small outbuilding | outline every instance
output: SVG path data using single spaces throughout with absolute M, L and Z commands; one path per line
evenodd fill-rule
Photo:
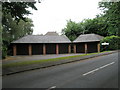
M 85 34 L 81 35 L 73 41 L 74 47 L 73 45 L 74 49 L 74 53 L 87 53 L 100 52 L 100 40 L 103 39 L 103 36 L 102 36 L 95 34 Z
M 14 57 L 16 55 L 40 55 L 44 54 L 42 55 L 49 54 L 60 54 L 67 53 L 71 53 L 71 41 L 64 35 L 59 35 L 55 32 L 49 32 L 44 35 L 28 35 L 21 38 L 15 41 L 14 41 L 11 43 L 13 47 L 13 53 Z

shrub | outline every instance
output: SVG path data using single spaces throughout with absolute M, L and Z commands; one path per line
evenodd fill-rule
M 110 50 L 116 50 L 120 49 L 120 45 L 119 47 L 120 43 L 120 37 L 118 36 L 113 36 L 115 35 L 111 36 L 108 36 L 104 38 L 100 41 L 100 43 L 104 43 L 105 42 L 110 44 L 108 45 L 103 46 L 105 45 L 101 45 L 101 51 Z
M 5 59 L 7 55 L 7 47 L 6 46 L 2 46 L 2 58 Z

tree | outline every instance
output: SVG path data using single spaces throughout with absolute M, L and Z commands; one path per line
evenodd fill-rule
M 4 58 L 8 53 L 9 52 L 8 48 L 10 44 L 11 41 L 12 43 L 12 41 L 17 39 L 25 35 L 32 34 L 33 31 L 32 26 L 33 28 L 32 20 L 27 18 L 25 15 L 28 15 L 32 13 L 27 9 L 30 7 L 35 10 L 37 10 L 37 9 L 34 4 L 37 2 L 25 2 L 22 0 L 20 1 L 22 2 L 3 2 L 2 5 L 2 54 Z
M 9 23 L 7 23 L 4 25 L 3 26 L 2 39 L 3 43 L 2 47 L 3 45 L 3 53 L 4 51 L 3 55 L 9 54 L 7 53 L 11 50 L 8 50 L 8 48 L 10 44 L 10 42 L 12 42 L 14 40 L 19 39 L 19 38 L 24 36 L 27 35 L 32 34 L 33 30 L 32 26 L 33 27 L 34 26 L 31 19 L 27 18 L 26 21 L 21 20 L 17 23 L 16 24 L 17 21 L 13 19 L 11 15 L 7 15 L 6 18 L 8 22 Z
M 62 31 L 62 33 L 66 35 L 71 41 L 75 40 L 80 34 L 88 34 L 93 33 L 98 34 L 102 36 L 107 36 L 108 35 L 108 31 L 106 29 L 108 26 L 105 21 L 105 18 L 99 15 L 100 16 L 95 17 L 97 18 L 91 19 L 85 19 L 82 21 L 78 23 L 71 21 L 72 20 L 67 21 L 67 25 L 66 26 Z
M 113 39 L 118 40 L 119 37 L 116 36 L 119 36 L 120 32 L 120 2 L 112 2 L 112 0 L 107 0 L 110 2 L 101 2 L 99 3 L 99 7 L 103 12 L 102 14 L 96 15 L 96 17 L 92 19 L 85 19 L 81 22 L 77 23 L 72 21 L 71 20 L 67 21 L 67 25 L 66 26 L 62 31 L 62 33 L 66 35 L 66 37 L 67 35 L 69 39 L 73 41 L 76 38 L 81 34 L 88 34 L 93 33 L 98 34 L 105 37 L 108 36 L 107 39 L 109 39 L 111 43 L 110 51 L 111 50 L 116 48 L 117 50 L 116 46 L 119 44 L 115 42 L 117 41 L 113 41 L 115 40 Z M 115 44 L 115 48 L 114 47 Z M 111 38 L 108 38 L 109 37 Z
M 103 14 L 106 19 L 106 24 L 108 24 L 107 31 L 108 29 L 109 35 L 118 35 L 119 33 L 118 32 L 120 29 L 120 2 L 112 2 L 112 0 L 108 1 L 110 2 L 100 2 L 99 4 L 99 8 L 102 9 L 104 14 Z
M 83 24 L 85 28 L 86 32 L 85 31 L 86 34 L 93 33 L 98 34 L 102 36 L 108 36 L 108 30 L 105 29 L 108 27 L 108 23 L 107 25 L 105 21 L 107 19 L 105 18 L 101 15 L 99 15 L 95 18 L 91 19 L 86 19 L 84 20 L 84 24 Z
M 12 18 L 11 15 L 7 15 L 6 17 L 8 22 L 4 24 L 6 25 L 3 25 L 3 31 L 2 35 L 4 40 L 6 39 L 9 43 L 10 42 L 14 40 L 19 39 L 19 38 L 29 34 L 32 34 L 33 30 L 32 27 L 35 25 L 32 24 L 32 20 L 28 18 L 27 17 L 26 21 L 20 20 L 18 24 L 16 23 L 17 21 Z
M 31 9 L 37 10 L 37 9 L 34 4 L 37 2 L 3 2 L 2 5 L 2 10 L 3 14 L 2 17 L 4 20 L 5 18 L 6 20 L 5 15 L 10 14 L 12 17 L 13 18 L 18 21 L 21 20 L 19 19 L 25 20 L 25 15 L 31 14 L 29 10 L 26 9 L 30 7 L 33 8 Z
M 81 23 L 77 23 L 70 20 L 68 20 L 67 23 L 66 27 L 63 29 L 62 30 L 62 34 L 64 34 L 72 41 L 78 37 L 82 32 L 83 34 L 83 30 L 82 25 Z

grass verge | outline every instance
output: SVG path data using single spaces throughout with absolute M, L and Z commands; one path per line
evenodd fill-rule
M 27 65 L 37 64 L 44 63 L 57 61 L 62 60 L 70 59 L 78 57 L 80 57 L 89 55 L 98 54 L 98 53 L 91 53 L 89 54 L 85 54 L 72 56 L 61 57 L 57 58 L 47 59 L 40 60 L 28 61 L 17 62 L 8 64 L 3 64 L 3 68 L 7 68 L 16 67 Z M 105 52 L 99 52 L 101 53 L 108 52 L 110 51 L 103 51 Z

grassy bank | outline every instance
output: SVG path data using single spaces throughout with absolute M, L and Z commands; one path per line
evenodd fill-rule
M 9 67 L 19 67 L 19 66 L 24 66 L 24 65 L 31 65 L 31 64 L 40 64 L 40 63 L 54 62 L 54 61 L 59 61 L 60 60 L 72 59 L 72 58 L 76 58 L 76 57 L 82 57 L 82 56 L 93 55 L 93 54 L 98 54 L 98 53 L 82 54 L 82 55 L 75 55 L 75 56 L 66 56 L 66 57 L 52 58 L 52 59 L 34 60 L 34 61 L 22 61 L 22 62 L 15 62 L 15 63 L 10 63 L 10 64 L 3 64 L 3 68 L 9 68 Z M 103 53 L 106 52 L 105 50 L 104 52 L 100 52 L 100 53 Z M 108 52 L 108 51 L 107 51 Z

